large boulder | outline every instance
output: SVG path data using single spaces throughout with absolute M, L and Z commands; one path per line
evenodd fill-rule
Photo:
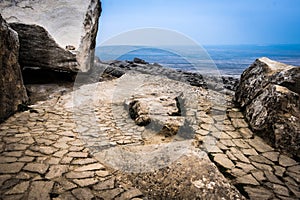
M 20 58 L 22 67 L 47 68 L 54 69 L 60 71 L 81 71 L 85 72 L 89 70 L 93 64 L 94 58 L 94 52 L 98 27 L 98 21 L 101 11 L 101 5 L 99 0 L 38 0 L 34 1 L 30 0 L 15 0 L 13 1 L 0 1 L 0 11 L 4 18 L 9 22 L 13 29 L 18 32 L 20 39 Z
M 258 132 L 275 147 L 280 148 L 299 157 L 300 155 L 300 67 L 292 66 L 277 62 L 264 57 L 256 60 L 250 67 L 243 72 L 241 79 L 236 92 L 235 99 L 245 111 L 246 117 L 252 129 Z
M 18 61 L 19 47 L 19 42 L 17 33 L 9 27 L 5 20 L 4 20 L 0 14 L 0 106 L 1 104 L 0 111 L 0 122 L 7 118 L 17 110 L 19 104 L 27 101 L 26 89 L 23 84 L 22 76 L 20 68 Z

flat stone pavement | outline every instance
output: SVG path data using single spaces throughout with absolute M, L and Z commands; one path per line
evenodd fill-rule
M 143 127 L 136 126 L 119 105 L 115 106 L 115 110 L 111 110 L 111 106 L 105 106 L 104 102 L 99 101 L 99 107 L 93 110 L 97 116 L 99 126 L 95 127 L 90 126 L 94 119 L 89 118 L 88 108 L 80 107 L 80 122 L 78 123 L 78 116 L 60 104 L 60 99 L 52 99 L 32 106 L 36 111 L 28 111 L 16 114 L 0 125 L 0 199 L 134 199 L 146 199 L 141 191 L 129 182 L 125 182 L 117 174 L 116 170 L 107 167 L 94 156 L 99 150 L 118 145 L 127 146 L 134 144 L 143 144 L 142 132 L 146 131 Z M 300 167 L 299 163 L 266 144 L 262 139 L 252 133 L 244 119 L 243 114 L 236 108 L 229 104 L 219 105 L 212 108 L 214 112 L 203 113 L 207 105 L 201 104 L 196 112 L 198 117 L 197 126 L 194 125 L 195 134 L 194 136 L 195 146 L 207 152 L 213 162 L 217 165 L 219 169 L 242 194 L 251 199 L 300 199 L 299 183 L 300 179 Z M 126 129 L 128 134 L 122 134 Z M 112 113 L 118 113 L 114 117 Z

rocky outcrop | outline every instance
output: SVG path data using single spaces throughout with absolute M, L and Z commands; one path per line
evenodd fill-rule
M 89 70 L 93 64 L 95 44 L 98 27 L 98 21 L 101 11 L 100 0 L 78 0 L 74 1 L 66 0 L 39 0 L 35 1 L 25 0 L 16 0 L 12 1 L 0 1 L 0 11 L 5 19 L 11 24 L 12 28 L 18 32 L 20 39 L 20 58 L 22 67 L 28 67 L 54 69 L 60 71 L 81 71 L 85 72 Z
M 138 97 L 133 97 L 125 103 L 126 107 L 129 111 L 130 116 L 134 120 L 137 125 L 144 126 L 148 126 L 152 121 L 152 127 L 156 127 L 154 129 L 160 130 L 159 133 L 165 136 L 171 136 L 176 135 L 180 128 L 180 127 L 184 125 L 184 117 L 181 117 L 181 109 L 177 95 L 156 93 L 156 92 L 152 93 L 136 96 Z
M 19 46 L 19 42 L 17 33 L 10 28 L 0 14 L 0 103 L 1 107 L 0 112 L 0 121 L 2 121 L 12 114 L 17 110 L 18 105 L 22 103 L 27 101 L 27 97 L 25 87 L 24 88 L 20 67 L 18 63 Z
M 300 154 L 300 88 L 300 68 L 273 61 L 267 58 L 260 58 L 255 61 L 242 75 L 235 97 L 236 100 L 245 111 L 245 115 L 253 130 L 260 132 L 264 138 L 268 140 L 274 146 L 282 149 L 292 154 L 299 156 Z

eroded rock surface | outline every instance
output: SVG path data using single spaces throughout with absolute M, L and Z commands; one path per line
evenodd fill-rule
M 185 83 L 181 83 L 161 77 L 148 75 L 126 74 L 119 79 L 81 86 L 79 89 L 55 99 L 39 102 L 31 107 L 37 112 L 24 112 L 16 114 L 0 125 L 0 196 L 6 199 L 51 198 L 72 199 L 169 199 L 168 197 L 180 199 L 244 199 L 241 193 L 250 199 L 297 199 L 299 195 L 300 166 L 298 162 L 267 144 L 250 130 L 242 112 L 231 103 L 232 96 L 224 95 L 218 92 L 200 89 Z M 146 127 L 136 125 L 129 115 L 129 111 L 124 107 L 124 101 L 138 94 L 147 94 L 146 87 L 160 82 L 166 87 L 166 92 L 170 91 L 168 87 L 177 84 L 171 91 L 190 91 L 190 95 L 181 97 L 190 101 L 184 101 L 182 115 L 188 122 L 188 129 L 184 129 L 180 132 L 194 137 L 186 137 L 182 134 L 166 137 Z M 232 186 L 236 186 L 240 193 Z
M 20 67 L 18 62 L 19 54 L 19 42 L 17 33 L 9 27 L 9 26 L 2 17 L 0 14 L 0 103 L 1 107 L 0 112 L 0 121 L 2 121 L 6 118 L 12 114 L 17 110 L 18 104 L 20 104 L 27 101 L 27 97 L 26 90 L 24 86 L 21 72 Z
M 235 98 L 245 111 L 246 117 L 249 122 L 252 129 L 258 131 L 274 146 L 285 150 L 290 153 L 299 157 L 300 153 L 300 103 L 300 95 L 299 91 L 300 85 L 300 68 L 273 61 L 267 58 L 259 58 L 242 74 Z
M 78 0 L 74 1 L 66 0 L 40 0 L 36 1 L 24 0 L 15 0 L 13 1 L 0 1 L 0 11 L 4 18 L 10 23 L 12 23 L 13 28 L 19 33 L 21 46 L 20 51 L 20 57 L 22 67 L 28 67 L 49 68 L 57 70 L 72 71 L 88 71 L 93 64 L 95 43 L 98 26 L 98 21 L 101 11 L 100 0 Z

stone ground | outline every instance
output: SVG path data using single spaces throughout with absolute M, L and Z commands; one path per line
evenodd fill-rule
M 239 109 L 234 107 L 231 103 L 231 96 L 211 91 L 207 92 L 195 87 L 186 87 L 173 81 L 160 80 L 153 77 L 131 76 L 122 76 L 122 79 L 84 86 L 70 94 L 61 97 L 38 103 L 32 106 L 33 110 L 16 114 L 0 125 L 0 199 L 142 199 L 198 199 L 244 199 L 242 195 L 250 199 L 299 199 L 300 166 L 298 162 L 268 145 L 259 137 L 253 134 Z M 135 85 L 140 81 L 144 84 L 156 84 L 157 88 L 166 87 L 168 92 L 182 92 L 185 97 L 183 104 L 187 127 L 178 135 L 171 137 L 156 134 L 152 127 L 137 126 L 129 116 L 123 104 L 125 99 L 134 93 L 127 91 L 133 91 L 137 94 L 144 91 Z

